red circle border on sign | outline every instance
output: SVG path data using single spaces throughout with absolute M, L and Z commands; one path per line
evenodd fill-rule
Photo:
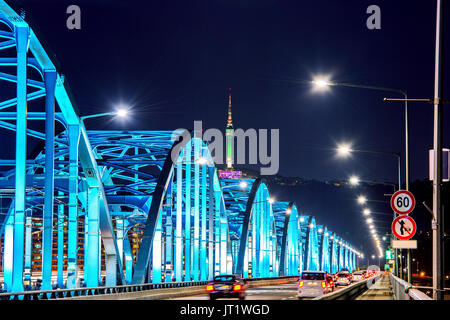
M 406 216 L 406 218 L 403 214 L 403 216 L 399 216 L 394 219 L 391 226 L 392 231 L 395 236 L 400 240 L 406 240 L 410 239 L 415 235 L 417 227 L 415 222 L 413 218 L 409 216 Z M 401 219 L 406 219 L 410 220 L 413 226 L 413 229 L 410 235 L 403 237 L 402 236 L 397 234 L 394 227 L 396 222 Z
M 415 207 L 415 198 L 412 193 L 406 190 L 399 190 L 392 195 L 390 203 L 393 211 L 400 215 L 407 215 L 413 211 Z M 409 195 L 412 200 L 412 204 L 410 209 L 408 211 L 404 212 L 399 211 L 395 208 L 394 201 L 395 197 L 400 194 L 402 194 L 404 193 L 408 195 Z

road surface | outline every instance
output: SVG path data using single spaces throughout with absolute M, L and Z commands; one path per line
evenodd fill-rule
M 271 286 L 260 287 L 247 289 L 246 294 L 246 300 L 297 300 L 298 281 L 294 283 Z M 203 295 L 190 296 L 168 299 L 169 300 L 209 300 L 209 296 L 206 294 L 201 294 Z M 334 291 L 339 290 L 344 287 L 337 287 Z M 236 300 L 238 299 L 228 298 L 231 299 Z M 222 300 L 228 300 L 227 298 Z

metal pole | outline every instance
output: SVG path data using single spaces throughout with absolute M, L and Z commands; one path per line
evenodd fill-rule
M 408 109 L 408 102 L 407 100 L 408 98 L 406 90 L 404 94 L 405 100 L 405 189 L 409 191 L 409 149 L 408 128 L 409 124 Z M 411 249 L 407 249 L 407 279 L 408 283 L 411 283 L 412 278 L 411 253 Z
M 434 135 L 433 139 L 434 151 L 434 166 L 433 189 L 433 219 L 432 223 L 433 241 L 433 270 L 432 274 L 433 282 L 433 300 L 442 300 L 443 296 L 443 272 L 442 265 L 443 265 L 441 240 L 442 234 L 441 221 L 442 217 L 441 206 L 441 194 L 442 168 L 442 111 L 443 107 L 442 94 L 442 53 L 443 49 L 441 43 L 443 36 L 443 0 L 437 0 L 436 29 L 435 64 L 434 110 Z

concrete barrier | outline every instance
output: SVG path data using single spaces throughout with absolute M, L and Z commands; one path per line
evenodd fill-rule
M 370 288 L 381 276 L 378 275 L 374 277 L 366 280 L 360 281 L 350 285 L 338 291 L 333 292 L 319 297 L 314 298 L 313 300 L 352 300 Z
M 117 293 L 88 296 L 71 297 L 59 299 L 57 300 L 159 300 L 173 298 L 194 296 L 197 295 L 206 294 L 205 285 L 195 286 L 179 288 L 166 288 L 147 290 L 132 292 Z M 297 281 L 299 277 L 288 277 L 286 278 L 255 280 L 248 279 L 247 288 L 251 288 L 268 286 L 292 283 Z

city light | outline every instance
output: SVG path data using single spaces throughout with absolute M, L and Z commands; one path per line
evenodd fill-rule
M 369 218 L 365 221 L 369 224 L 371 224 L 373 221 L 373 219 L 371 218 Z
M 273 204 L 275 202 L 274 198 L 271 197 L 268 202 L 271 204 Z
M 367 216 L 370 215 L 371 212 L 370 209 L 366 208 L 363 210 L 363 214 Z

